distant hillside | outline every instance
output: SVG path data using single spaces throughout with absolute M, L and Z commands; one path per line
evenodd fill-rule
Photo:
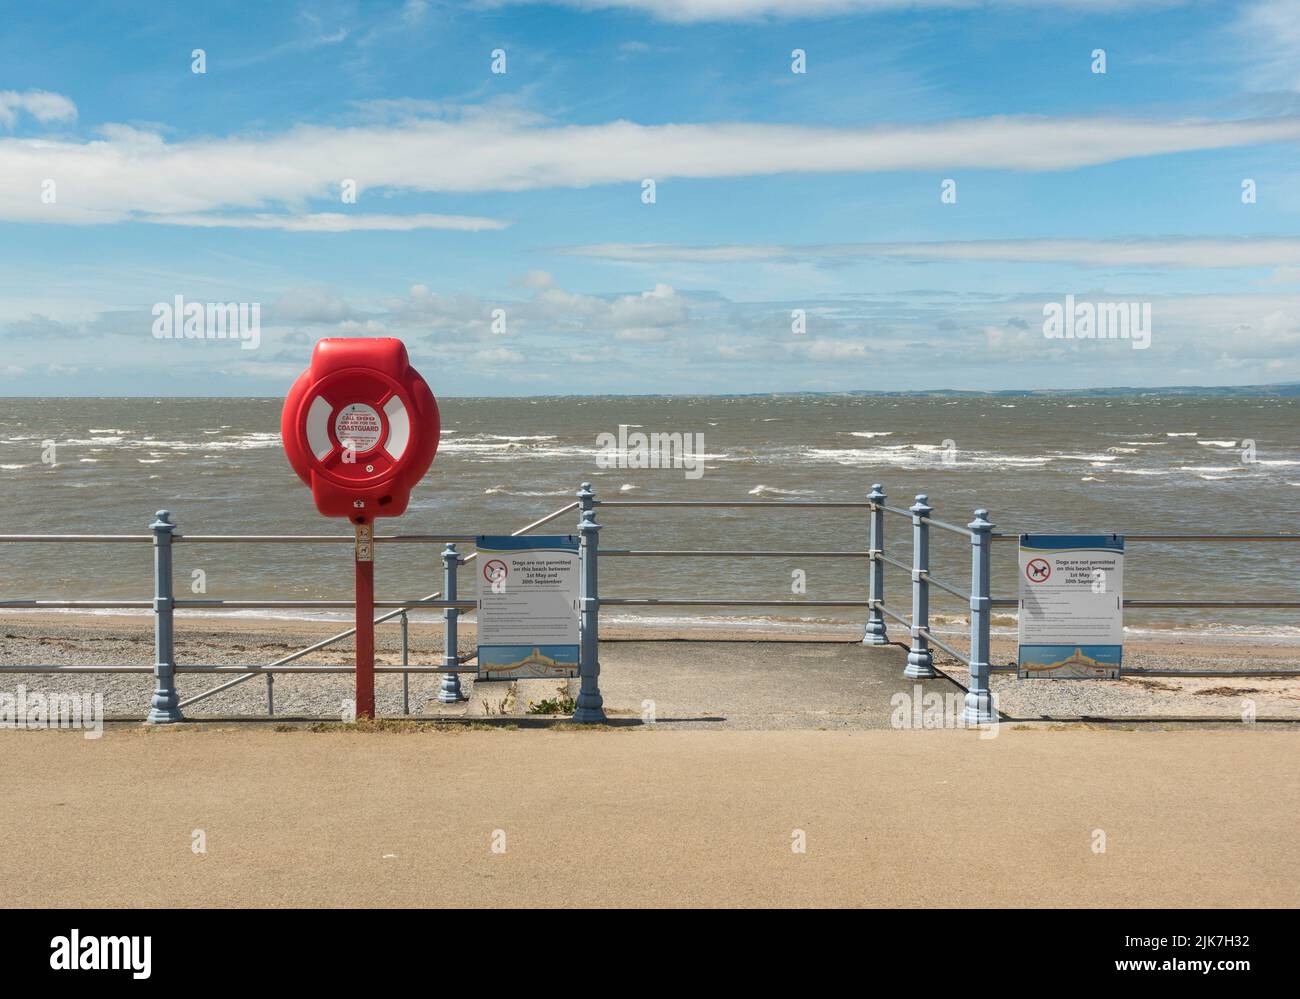
M 1013 397 L 1056 396 L 1099 397 L 1144 396 L 1295 397 L 1300 396 L 1300 382 L 1259 385 L 1227 386 L 1114 387 L 1075 389 L 1018 389 L 975 391 L 942 389 L 914 391 L 895 391 L 861 390 L 844 393 L 824 393 L 829 394 L 870 395 L 977 397 L 982 396 Z

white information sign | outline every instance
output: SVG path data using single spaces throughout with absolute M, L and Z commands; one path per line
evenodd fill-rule
M 580 571 L 578 538 L 572 536 L 488 536 L 477 538 L 478 617 L 477 621 L 478 673 L 480 680 L 577 676 L 579 644 L 579 589 Z
M 1124 539 L 1117 535 L 1025 535 L 1021 535 L 1019 555 L 1019 641 L 1018 676 L 1025 678 L 1115 678 L 1120 672 L 1123 643 L 1123 585 Z

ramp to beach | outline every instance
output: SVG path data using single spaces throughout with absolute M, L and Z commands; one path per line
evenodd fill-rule
M 922 681 L 905 680 L 906 649 L 899 645 L 865 646 L 859 642 L 697 641 L 668 639 L 601 642 L 601 688 L 610 721 L 635 720 L 686 728 L 789 729 L 869 729 L 890 727 L 891 699 L 901 691 L 913 696 L 915 683 L 926 693 L 962 696 L 963 689 L 944 676 Z M 464 706 L 448 708 L 431 701 L 425 710 L 435 714 L 475 717 L 526 716 L 531 703 L 575 694 L 577 681 L 533 680 L 473 683 L 467 676 L 465 684 L 469 699 Z

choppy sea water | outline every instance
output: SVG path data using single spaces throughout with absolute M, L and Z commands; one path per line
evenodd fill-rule
M 507 533 L 571 501 L 581 482 L 592 481 L 601 499 L 862 500 L 874 482 L 883 483 L 892 505 L 905 506 L 926 492 L 937 517 L 964 525 L 976 507 L 986 507 L 1000 531 L 1293 533 L 1300 529 L 1300 398 L 1118 397 L 730 397 L 443 399 L 443 435 L 437 460 L 400 522 L 379 523 L 379 533 Z M 169 508 L 183 533 L 199 534 L 348 533 L 347 525 L 323 521 L 283 457 L 278 437 L 279 399 L 7 399 L 0 402 L 0 533 L 144 533 L 155 509 Z M 866 549 L 865 509 L 606 509 L 600 511 L 604 547 L 650 549 Z M 605 596 L 865 599 L 865 560 L 612 558 L 601 561 Z M 1156 599 L 1300 599 L 1300 544 L 1131 543 L 1126 568 L 1126 596 Z M 175 558 L 178 593 L 186 596 L 196 568 L 204 571 L 208 598 L 349 598 L 350 546 L 181 545 Z M 149 546 L 0 546 L 0 592 L 7 598 L 149 598 L 151 586 Z M 1128 611 L 1129 634 L 1166 634 L 1173 628 L 1197 634 L 1300 640 L 1300 614 L 1294 611 Z M 622 426 L 641 432 L 703 434 L 704 470 L 598 468 L 598 436 Z M 682 619 L 785 628 L 861 620 L 862 610 L 658 609 L 639 612 L 609 608 L 608 619 L 685 624 Z M 379 546 L 376 578 L 381 599 L 425 595 L 441 586 L 440 546 Z M 969 585 L 968 543 L 936 531 L 932 572 L 964 589 Z M 1016 594 L 1015 544 L 994 544 L 994 594 Z M 966 611 L 960 602 L 935 593 L 935 620 L 958 631 Z M 886 551 L 910 559 L 910 525 L 890 517 Z M 887 569 L 887 603 L 908 611 L 907 577 Z M 793 571 L 806 574 L 807 594 L 792 594 Z M 55 441 L 54 465 L 42 461 L 46 441 Z M 577 524 L 572 515 L 552 526 L 558 534 Z M 1014 615 L 999 614 L 999 629 L 1014 628 Z

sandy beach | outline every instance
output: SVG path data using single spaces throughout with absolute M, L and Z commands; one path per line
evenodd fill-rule
M 602 686 L 608 710 L 639 716 L 643 700 L 671 704 L 674 716 L 719 718 L 713 725 L 751 728 L 814 727 L 821 716 L 831 725 L 860 726 L 871 712 L 855 710 L 856 684 L 867 670 L 882 687 L 876 696 L 885 698 L 913 688 L 902 676 L 904 646 L 885 646 L 877 658 L 859 644 L 860 629 L 836 628 L 805 634 L 768 636 L 750 629 L 676 630 L 622 626 L 602 629 Z M 1116 681 L 1022 681 L 1007 673 L 993 673 L 992 686 L 1003 714 L 1015 719 L 1200 718 L 1240 721 L 1248 708 L 1257 718 L 1300 719 L 1300 677 L 1129 677 Z M 152 619 L 148 616 L 21 613 L 0 616 L 0 663 L 152 665 Z M 177 662 L 183 664 L 270 663 L 345 629 L 347 623 L 257 618 L 224 619 L 177 615 Z M 1300 669 L 1300 648 L 1289 646 L 1171 639 L 1127 644 L 1125 665 L 1142 669 Z M 32 690 L 102 691 L 108 717 L 140 718 L 146 711 L 153 678 L 147 674 L 9 675 L 8 686 L 23 682 Z M 336 719 L 354 689 L 350 674 L 277 675 L 273 691 L 278 715 Z M 187 710 L 192 717 L 259 717 L 267 712 L 266 680 L 257 676 Z M 441 665 L 442 623 L 418 620 L 409 625 L 410 664 Z M 410 674 L 407 700 L 413 715 L 443 710 L 432 701 L 442 678 L 436 674 Z M 380 674 L 376 681 L 378 712 L 389 717 L 402 714 L 402 679 L 398 674 Z M 526 711 L 528 696 L 548 697 L 572 687 L 531 680 L 524 695 L 505 697 L 509 684 L 492 684 L 494 699 Z M 400 665 L 400 630 L 395 621 L 376 628 L 377 664 Z M 293 663 L 351 666 L 353 647 L 348 638 Z M 936 664 L 950 679 L 940 689 L 956 693 L 970 680 L 964 666 L 936 650 Z M 180 673 L 177 684 L 183 699 L 231 678 Z M 1008 663 L 1015 655 L 1013 642 L 994 641 L 993 663 Z M 474 651 L 474 625 L 461 624 L 459 654 Z M 461 674 L 465 691 L 473 697 L 473 673 Z

